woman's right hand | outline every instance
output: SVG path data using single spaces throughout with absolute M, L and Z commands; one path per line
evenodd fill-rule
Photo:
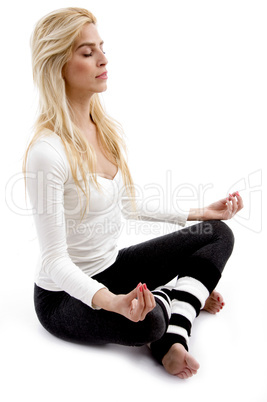
M 124 316 L 130 320 L 134 322 L 143 321 L 148 313 L 154 309 L 156 305 L 155 299 L 153 294 L 149 290 L 146 285 L 140 283 L 137 287 L 129 293 L 125 295 L 117 295 L 114 301 L 114 307 L 116 312 Z
M 94 295 L 93 300 L 93 304 L 95 307 L 99 307 L 109 311 L 115 312 L 122 315 L 130 320 L 134 322 L 143 321 L 148 313 L 153 310 L 156 305 L 155 299 L 153 295 L 147 288 L 146 284 L 139 283 L 138 286 L 129 293 L 124 295 L 122 294 L 118 295 L 112 294 L 109 290 L 105 288 L 101 289 Z

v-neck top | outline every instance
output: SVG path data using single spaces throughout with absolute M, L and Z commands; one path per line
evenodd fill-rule
M 51 132 L 45 132 L 30 148 L 27 160 L 26 173 L 26 184 L 40 249 L 40 255 L 36 266 L 35 283 L 43 289 L 54 291 L 64 291 L 93 308 L 92 299 L 95 293 L 105 286 L 91 277 L 103 271 L 115 262 L 118 254 L 118 247 L 117 242 L 122 229 L 122 218 L 176 223 L 182 226 L 187 222 L 188 212 L 166 211 L 156 205 L 155 209 L 149 202 L 149 210 L 140 199 L 136 200 L 137 210 L 133 210 L 131 200 L 127 197 L 120 170 L 119 169 L 113 179 L 108 179 L 98 175 L 97 180 L 101 187 L 99 192 L 89 175 L 89 205 L 81 221 L 82 212 L 86 206 L 86 198 L 83 192 L 78 189 L 74 181 L 63 143 L 59 136 Z M 82 176 L 78 174 L 79 181 L 83 185 Z

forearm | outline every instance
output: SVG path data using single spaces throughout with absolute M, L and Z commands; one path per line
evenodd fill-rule
M 115 312 L 115 303 L 116 295 L 111 292 L 107 289 L 103 288 L 98 291 L 97 291 L 93 297 L 92 302 L 93 307 L 96 308 L 98 307 L 108 311 L 112 311 Z
M 188 219 L 186 220 L 191 221 L 201 221 L 205 220 L 205 208 L 191 208 L 189 211 Z
M 188 211 L 177 211 L 177 208 L 170 206 L 167 207 L 161 204 L 156 201 L 149 200 L 145 200 L 142 202 L 139 200 L 136 201 L 136 210 L 133 210 L 131 200 L 126 197 L 122 199 L 122 211 L 124 218 L 129 219 L 133 219 L 145 221 L 156 222 L 169 222 L 167 223 L 177 224 L 181 226 L 185 226 L 187 219 L 188 215 Z

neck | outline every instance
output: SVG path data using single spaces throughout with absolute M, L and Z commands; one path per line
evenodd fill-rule
M 93 124 L 90 117 L 90 101 L 93 94 L 90 95 L 85 98 L 84 98 L 77 96 L 78 97 L 72 96 L 68 96 L 68 100 L 71 107 L 71 116 L 74 123 L 77 127 L 83 131 L 87 130 L 89 126 Z

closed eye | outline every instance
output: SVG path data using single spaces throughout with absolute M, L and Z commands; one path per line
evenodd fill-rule
M 91 54 L 84 54 L 84 57 L 89 57 L 93 55 L 93 52 L 89 53 Z M 101 50 L 103 54 L 106 54 L 106 52 L 102 50 Z

